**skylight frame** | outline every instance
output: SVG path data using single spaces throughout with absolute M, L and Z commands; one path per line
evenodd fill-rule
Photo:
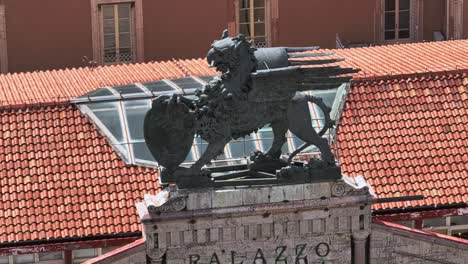
M 133 101 L 138 105 L 138 102 L 150 109 L 152 100 L 161 95 L 170 95 L 174 94 L 185 95 L 193 95 L 196 90 L 204 87 L 208 82 L 202 79 L 214 78 L 209 76 L 199 77 L 183 77 L 199 84 L 198 88 L 190 89 L 184 89 L 180 87 L 173 81 L 164 79 L 152 82 L 131 84 L 142 91 L 134 94 L 121 94 L 112 87 L 103 87 L 99 89 L 108 89 L 114 95 L 96 96 L 82 96 L 70 101 L 77 104 L 80 110 L 92 120 L 110 143 L 115 150 L 127 164 L 132 164 L 150 167 L 157 167 L 158 163 L 154 160 L 143 159 L 144 156 L 148 154 L 138 146 L 145 143 L 144 138 L 133 138 L 131 134 L 131 127 L 128 126 L 133 121 L 128 119 L 130 115 L 126 105 Z M 253 150 L 259 150 L 264 153 L 267 152 L 273 141 L 271 127 L 265 127 L 256 133 L 252 133 L 250 139 L 242 139 L 233 140 L 225 146 L 224 151 L 225 156 L 213 161 L 213 166 L 227 164 L 237 164 L 246 162 Z M 121 143 L 94 112 L 100 110 L 93 110 L 91 105 L 104 103 L 114 103 L 118 110 L 118 117 L 121 122 L 121 131 L 124 138 Z M 322 91 L 307 91 L 308 94 L 316 96 L 320 94 L 330 94 L 334 97 L 332 101 L 332 119 L 336 121 L 337 115 L 342 109 L 344 100 L 349 84 L 344 84 L 337 89 Z M 287 142 L 283 147 L 283 151 L 287 154 L 291 153 L 302 144 L 302 140 L 298 139 L 289 130 L 286 135 Z M 310 104 L 309 109 L 314 127 L 318 132 L 323 126 L 323 118 L 320 118 L 319 110 L 316 105 Z M 186 166 L 192 164 L 199 159 L 203 150 L 200 143 L 195 139 L 190 152 L 194 159 L 183 163 Z M 161 82 L 174 89 L 169 91 L 152 91 L 149 84 L 153 84 Z M 335 135 L 335 129 L 329 129 L 324 136 L 331 144 Z M 312 153 L 318 153 L 317 147 L 312 146 L 307 149 Z M 261 133 L 271 133 L 271 137 L 264 138 Z M 237 155 L 242 144 L 243 144 L 243 155 Z

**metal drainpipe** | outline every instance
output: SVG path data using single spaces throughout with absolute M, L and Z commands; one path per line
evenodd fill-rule
M 446 40 L 449 40 L 450 38 L 450 34 L 449 30 L 450 30 L 449 24 L 450 20 L 450 1 L 452 0 L 446 0 Z

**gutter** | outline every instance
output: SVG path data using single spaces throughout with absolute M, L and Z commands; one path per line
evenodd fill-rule
M 91 242 L 95 241 L 99 243 L 103 243 L 107 240 L 119 239 L 132 238 L 142 238 L 142 232 L 130 232 L 128 233 L 124 233 L 104 235 L 95 236 L 79 237 L 75 237 L 55 239 L 30 240 L 26 241 L 10 242 L 4 243 L 0 243 L 0 256 L 4 248 L 32 246 L 42 245 L 61 244 L 71 243 L 73 244 L 79 242 L 83 243 L 84 242 Z
M 388 209 L 376 210 L 372 212 L 372 215 L 381 215 L 396 214 L 407 213 L 418 212 L 435 210 L 450 209 L 468 207 L 468 203 L 455 203 L 457 204 L 439 205 L 424 206 L 416 207 L 412 207 L 398 208 Z

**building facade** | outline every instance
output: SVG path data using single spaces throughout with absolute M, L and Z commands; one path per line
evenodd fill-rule
M 464 38 L 468 37 L 468 6 L 461 0 L 364 0 L 357 4 L 353 1 L 342 1 L 298 0 L 293 3 L 279 0 L 209 0 L 198 2 L 178 0 L 173 1 L 151 0 L 82 0 L 71 3 L 58 0 L 31 1 L 25 0 L 0 0 L 0 72 L 5 73 L 124 63 L 169 60 L 173 58 L 196 58 L 204 56 L 206 47 L 227 27 L 231 34 L 242 33 L 251 38 L 257 46 L 296 46 L 319 45 L 325 48 L 363 46 Z
M 123 121 L 138 122 L 146 105 L 126 100 L 128 92 L 140 91 L 148 101 L 150 91 L 161 83 L 184 85 L 187 79 L 200 81 L 203 77 L 216 74 L 215 70 L 209 67 L 204 59 L 118 65 L 0 75 L 0 146 L 0 189 L 1 193 L 0 214 L 0 264 L 41 263 L 77 263 L 104 253 L 113 248 L 130 243 L 143 236 L 134 204 L 141 201 L 142 194 L 157 194 L 159 190 L 157 170 L 140 162 L 137 149 L 143 143 L 132 136 L 133 130 L 126 130 L 130 141 L 112 141 L 104 128 L 109 127 L 124 129 Z M 466 95 L 468 79 L 467 40 L 450 41 L 332 50 L 335 54 L 330 58 L 345 58 L 339 65 L 361 69 L 340 96 L 335 95 L 344 106 L 337 116 L 337 133 L 333 139 L 335 152 L 343 173 L 355 179 L 361 174 L 370 185 L 374 194 L 380 198 L 423 195 L 423 200 L 375 204 L 372 211 L 374 219 L 397 222 L 410 226 L 464 238 L 467 233 L 468 202 L 467 155 L 462 147 L 467 140 L 466 126 L 468 99 Z M 82 111 L 83 104 L 74 103 L 78 99 L 93 98 L 93 92 L 105 90 L 115 96 L 119 96 L 119 102 L 101 108 L 96 101 L 87 113 Z M 227 158 L 233 158 L 235 148 L 230 148 Z M 259 133 L 255 138 L 263 140 Z

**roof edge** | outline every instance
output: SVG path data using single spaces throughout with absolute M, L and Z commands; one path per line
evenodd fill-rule
M 129 232 L 127 233 L 122 233 L 102 235 L 93 236 L 79 237 L 74 237 L 55 239 L 50 239 L 21 241 L 15 242 L 0 243 L 0 252 L 4 248 L 26 246 L 43 245 L 63 243 L 78 242 L 92 241 L 99 240 L 114 239 L 121 238 L 138 237 L 142 237 L 142 232 Z
M 26 103 L 18 104 L 4 105 L 0 105 L 0 111 L 9 110 L 15 110 L 29 108 L 39 108 L 53 106 L 62 106 L 66 107 L 72 105 L 72 103 L 67 99 L 68 100 L 60 101 L 43 102 L 35 103 Z
M 388 230 L 395 231 L 400 235 L 414 238 L 414 236 L 419 237 L 431 238 L 430 243 L 435 243 L 444 245 L 449 246 L 453 246 L 464 249 L 468 250 L 468 240 L 451 236 L 440 234 L 434 232 L 412 228 L 401 225 L 394 223 L 384 221 L 375 219 L 372 219 L 372 228 L 385 231 L 390 231 Z
M 458 203 L 442 205 L 431 205 L 414 207 L 396 208 L 383 209 L 379 210 L 375 210 L 371 213 L 374 215 L 378 215 L 397 214 L 402 213 L 419 212 L 433 210 L 451 209 L 458 208 L 468 207 L 468 202 L 461 202 L 463 203 Z
M 119 256 L 123 254 L 128 255 L 132 255 L 139 252 L 139 251 L 144 250 L 145 246 L 145 238 L 141 238 L 127 245 L 118 248 L 107 253 L 92 259 L 86 261 L 81 264 L 83 264 L 106 263 L 112 263 L 112 261 L 120 259 Z
M 399 80 L 412 79 L 417 79 L 425 77 L 431 77 L 431 78 L 444 76 L 452 74 L 456 75 L 457 74 L 468 74 L 468 68 L 461 68 L 459 69 L 439 71 L 426 71 L 409 73 L 399 74 L 378 75 L 362 76 L 357 76 L 352 78 L 351 81 L 352 84 L 361 83 L 359 82 L 368 83 L 382 81 L 394 81 L 395 79 Z

